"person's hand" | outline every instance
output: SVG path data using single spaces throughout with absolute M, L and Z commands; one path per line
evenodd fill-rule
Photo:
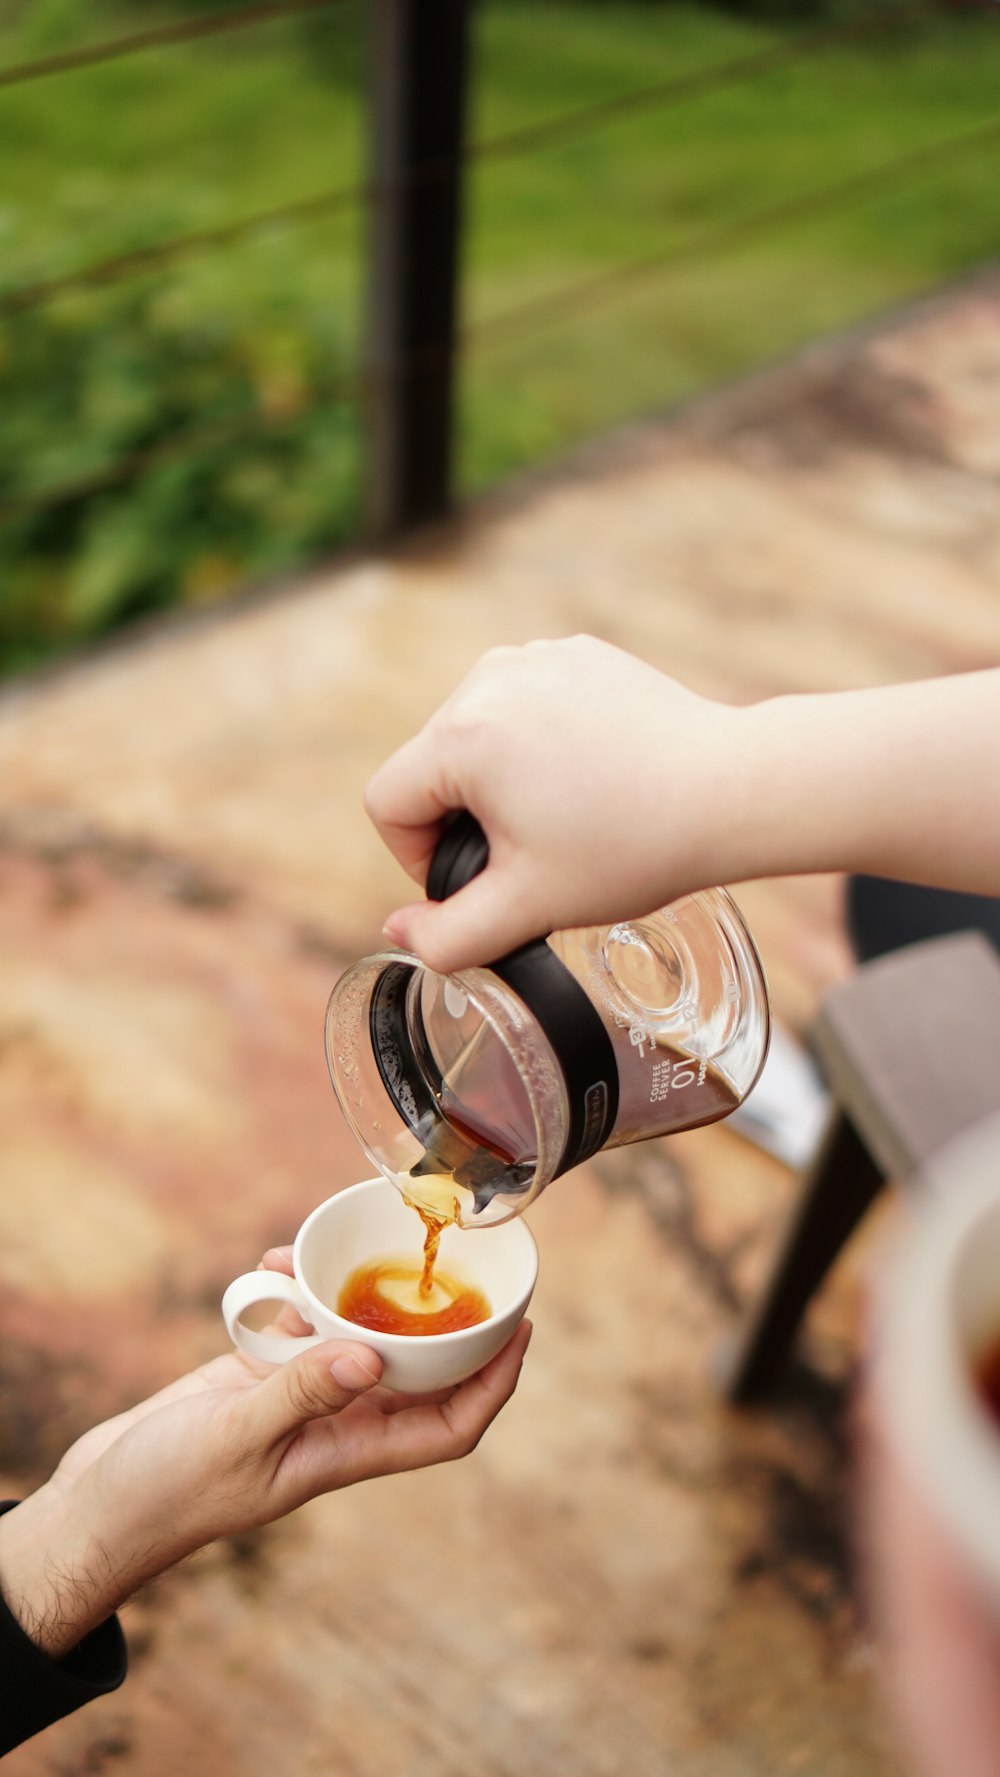
M 467 808 L 483 826 L 491 848 L 487 869 L 467 887 L 441 904 L 422 902 L 396 911 L 386 924 L 386 935 L 441 972 L 492 959 L 530 938 L 561 928 L 646 914 L 681 893 L 715 882 L 715 840 L 721 820 L 717 800 L 738 756 L 739 710 L 707 702 L 632 656 L 592 638 L 583 637 L 495 650 L 484 657 L 420 732 L 382 765 L 367 787 L 366 808 L 386 843 L 412 877 L 423 886 L 445 816 Z
M 503 1351 L 476 1376 L 454 1389 L 420 1398 L 380 1388 L 381 1359 L 361 1343 L 330 1341 L 311 1348 L 276 1368 L 234 1351 L 212 1360 L 121 1415 L 89 1431 L 68 1451 L 45 1486 L 0 1518 L 0 1584 L 8 1603 L 32 1639 L 52 1658 L 61 1658 L 144 1582 L 215 1538 L 270 1522 L 316 1496 L 367 1478 L 452 1460 L 470 1452 L 515 1388 L 531 1325 L 524 1321 Z M 269 1268 L 290 1270 L 289 1250 L 277 1249 L 264 1258 Z M 279 1322 L 291 1334 L 304 1328 L 290 1309 Z
M 441 904 L 421 902 L 398 909 L 385 924 L 386 936 L 441 973 L 493 960 L 524 942 L 562 928 L 640 917 L 688 892 L 755 877 L 819 871 L 858 871 L 986 894 L 1000 894 L 1000 820 L 984 817 L 984 796 L 996 804 L 1000 765 L 1000 670 L 887 688 L 775 698 L 742 709 L 709 701 L 620 650 L 586 636 L 492 651 L 481 661 L 422 729 L 377 771 L 366 789 L 367 810 L 390 850 L 421 886 L 448 813 L 467 808 L 483 826 L 491 849 L 487 868 L 466 887 Z

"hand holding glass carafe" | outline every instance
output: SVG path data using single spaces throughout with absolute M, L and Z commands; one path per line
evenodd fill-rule
M 516 1216 L 551 1182 L 600 1150 L 717 1121 L 742 1103 L 762 1070 L 769 1038 L 768 992 L 755 944 L 733 900 L 720 888 L 686 896 L 643 919 L 553 933 L 485 966 L 442 977 L 405 952 L 388 951 L 357 961 L 337 982 L 326 1015 L 326 1047 L 331 1079 L 348 1122 L 371 1160 L 431 1222 L 483 1228 Z M 431 864 L 426 892 L 438 901 L 458 891 L 487 865 L 486 836 L 471 815 L 462 812 L 446 829 Z
M 382 1175 L 336 1195 L 307 1218 L 295 1241 L 293 1276 L 276 1280 L 249 1273 L 230 1284 L 222 1308 L 233 1340 L 259 1359 L 282 1361 L 322 1336 L 359 1335 L 379 1352 L 386 1384 L 407 1392 L 452 1385 L 474 1372 L 511 1337 L 530 1301 L 538 1264 L 534 1241 L 519 1215 L 548 1184 L 600 1150 L 717 1121 L 743 1101 L 764 1066 L 769 1030 L 766 984 L 752 938 L 728 893 L 714 889 L 685 897 L 643 919 L 563 931 L 523 945 L 491 965 L 440 975 L 403 950 L 392 950 L 358 961 L 337 981 L 326 1014 L 326 1046 L 331 1077 L 347 1121 Z M 487 865 L 488 845 L 479 824 L 463 812 L 448 826 L 435 851 L 427 883 L 429 897 L 443 901 Z M 242 1311 L 278 1295 L 312 1323 L 313 1334 L 279 1342 L 242 1324 Z

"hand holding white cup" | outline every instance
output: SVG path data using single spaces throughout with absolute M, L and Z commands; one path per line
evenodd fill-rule
M 231 1339 L 247 1355 L 271 1363 L 283 1363 L 308 1346 L 330 1339 L 348 1339 L 376 1350 L 383 1361 L 383 1385 L 407 1393 L 425 1393 L 456 1384 L 481 1370 L 506 1344 L 528 1308 L 537 1275 L 537 1248 L 528 1227 L 520 1220 L 471 1231 L 452 1226 L 442 1231 L 439 1264 L 458 1273 L 484 1295 L 491 1310 L 487 1319 L 458 1330 L 416 1337 L 363 1327 L 339 1314 L 336 1306 L 344 1283 L 357 1268 L 405 1251 L 419 1261 L 423 1230 L 416 1214 L 392 1183 L 381 1177 L 348 1187 L 317 1207 L 301 1226 L 293 1247 L 293 1276 L 259 1270 L 236 1278 L 224 1293 L 222 1311 Z M 257 1303 L 289 1303 L 315 1331 L 299 1338 L 252 1330 L 241 1321 L 244 1312 Z

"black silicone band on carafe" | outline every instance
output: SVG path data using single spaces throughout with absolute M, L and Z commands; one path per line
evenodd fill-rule
M 553 1176 L 558 1177 L 591 1156 L 606 1144 L 618 1112 L 619 1088 L 617 1065 L 611 1039 L 588 995 L 544 939 L 538 939 L 488 965 L 515 992 L 535 1018 L 552 1047 L 565 1082 L 569 1108 L 569 1129 L 563 1153 Z M 489 851 L 485 833 L 471 814 L 464 810 L 450 823 L 436 849 L 428 874 L 427 891 L 429 899 L 442 900 L 461 889 L 487 866 Z

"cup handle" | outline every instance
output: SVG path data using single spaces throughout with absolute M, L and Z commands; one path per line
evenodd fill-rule
M 281 1272 L 263 1270 L 237 1277 L 228 1287 L 222 1300 L 222 1313 L 231 1339 L 238 1348 L 253 1358 L 272 1364 L 285 1363 L 302 1351 L 324 1341 L 318 1333 L 302 1336 L 276 1336 L 247 1328 L 241 1323 L 240 1316 L 245 1309 L 257 1303 L 277 1301 L 290 1304 L 307 1320 L 310 1311 L 295 1279 Z

